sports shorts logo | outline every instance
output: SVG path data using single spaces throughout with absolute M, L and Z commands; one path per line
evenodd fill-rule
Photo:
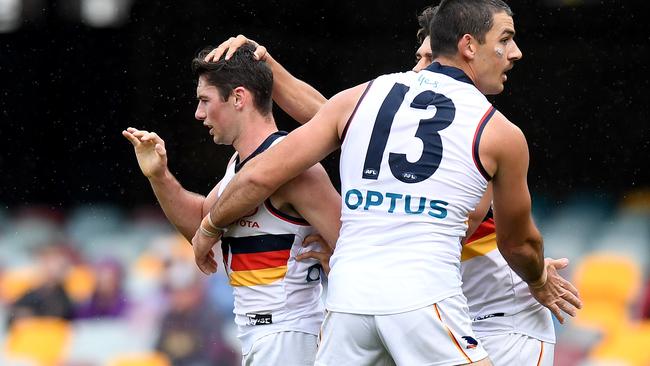
M 246 315 L 248 318 L 248 325 L 265 325 L 272 324 L 272 314 L 261 314 L 247 313 Z
M 477 347 L 478 345 L 478 341 L 472 337 L 468 336 L 463 336 L 462 339 L 465 340 L 467 344 L 466 344 L 465 348 L 468 349 L 473 349 Z

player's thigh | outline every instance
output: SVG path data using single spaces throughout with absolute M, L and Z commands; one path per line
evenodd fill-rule
M 315 364 L 319 366 L 343 366 L 347 365 L 354 366 L 393 366 L 394 362 L 384 347 L 377 333 L 374 316 L 333 312 L 327 312 L 321 328 L 321 337 Z
M 251 348 L 250 352 L 242 356 L 242 366 L 248 366 L 271 365 L 303 366 L 313 366 L 317 349 L 317 335 L 294 331 L 285 331 L 272 334 L 262 337 L 255 342 Z
M 465 298 L 461 295 L 451 297 L 429 306 L 408 312 L 376 317 L 381 337 L 389 352 L 397 365 L 458 365 L 469 364 L 486 359 L 487 354 L 477 340 L 472 329 Z M 483 363 L 490 364 L 487 360 Z
M 481 337 L 482 344 L 487 351 L 492 361 L 495 366 L 517 365 L 528 366 L 553 366 L 554 354 L 554 344 L 545 342 L 522 334 L 515 333 Z

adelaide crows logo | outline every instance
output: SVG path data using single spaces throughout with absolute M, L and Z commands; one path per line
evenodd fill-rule
M 463 339 L 467 342 L 466 349 L 472 349 L 477 347 L 478 345 L 478 341 L 472 337 L 468 336 L 463 336 L 462 339 Z

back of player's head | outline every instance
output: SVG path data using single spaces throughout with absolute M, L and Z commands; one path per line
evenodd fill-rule
M 202 50 L 192 61 L 192 71 L 196 78 L 203 76 L 208 84 L 218 89 L 224 101 L 228 100 L 230 95 L 234 89 L 241 86 L 252 93 L 256 109 L 264 116 L 272 112 L 272 96 L 273 78 L 272 71 L 266 63 L 255 60 L 253 55 L 255 48 L 253 44 L 247 43 L 238 48 L 229 60 L 224 60 L 224 55 L 216 62 L 207 62 L 203 60 L 213 48 L 209 47 Z
M 437 11 L 438 6 L 427 6 L 420 14 L 417 18 L 419 27 L 417 34 L 418 43 L 422 43 L 427 36 L 429 36 L 430 29 L 430 24 L 433 18 Z
M 430 23 L 430 27 L 429 34 L 431 42 L 431 47 L 434 58 L 441 55 L 450 56 L 454 55 L 457 51 L 458 41 L 466 34 L 473 36 L 480 43 L 485 42 L 485 36 L 492 27 L 494 14 L 503 12 L 512 17 L 512 12 L 509 6 L 501 0 L 442 0 L 435 15 Z

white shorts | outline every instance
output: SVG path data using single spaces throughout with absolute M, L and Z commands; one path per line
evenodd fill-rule
M 314 364 L 315 357 L 317 350 L 317 337 L 316 335 L 295 331 L 281 331 L 283 332 L 273 333 L 256 340 L 247 354 L 242 355 L 242 366 L 249 366 L 274 365 L 293 366 L 310 366 Z
M 480 338 L 484 347 L 487 351 L 494 366 L 509 366 L 513 365 L 530 366 L 553 366 L 554 356 L 554 344 L 545 342 L 522 334 L 515 333 L 489 336 Z
M 397 365 L 460 365 L 481 360 L 487 357 L 487 353 L 478 342 L 472 330 L 465 297 L 461 295 L 456 295 L 429 306 L 408 312 L 386 315 L 365 315 L 334 312 L 328 312 L 323 323 L 320 342 L 315 365 L 323 366 L 366 365 L 370 366 Z

